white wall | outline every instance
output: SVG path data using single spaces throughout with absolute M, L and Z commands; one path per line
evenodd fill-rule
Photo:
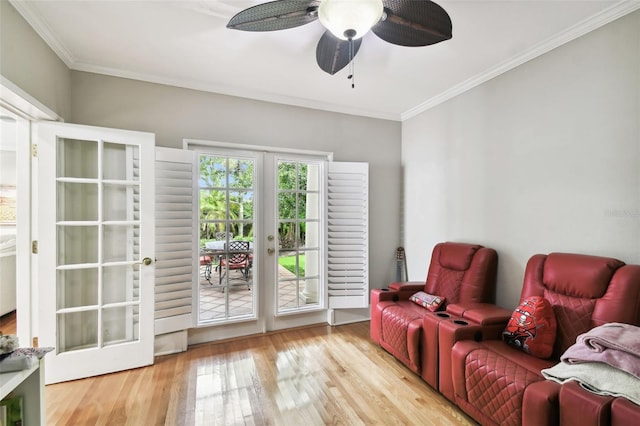
M 48 46 L 7 0 L 0 0 L 0 74 L 59 115 L 67 120 L 70 113 L 70 71 L 64 63 Z
M 635 12 L 544 55 L 403 123 L 402 130 L 402 154 L 405 207 L 404 216 L 405 240 L 411 280 L 425 279 L 431 249 L 437 242 L 446 240 L 475 242 L 495 248 L 499 254 L 497 303 L 510 309 L 518 303 L 526 262 L 533 254 L 563 251 L 616 257 L 628 263 L 640 263 L 640 12 Z
M 181 148 L 183 138 L 198 139 L 244 144 L 334 152 L 335 161 L 367 161 L 370 167 L 370 287 L 378 288 L 387 286 L 393 275 L 393 253 L 400 241 L 400 189 L 401 169 L 400 160 L 401 126 L 400 122 L 361 117 L 271 103 L 89 73 L 74 71 L 72 75 L 72 105 L 71 122 L 81 124 L 129 129 L 155 133 L 157 146 Z

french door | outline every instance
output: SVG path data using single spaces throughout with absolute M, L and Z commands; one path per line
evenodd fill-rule
M 146 133 L 55 123 L 39 123 L 36 128 L 38 185 L 37 190 L 37 237 L 38 287 L 38 333 L 40 346 L 56 348 L 47 358 L 46 383 L 53 383 L 153 364 L 154 211 L 154 135 Z
M 327 158 L 248 151 L 212 149 L 200 152 L 198 157 L 199 225 L 199 262 L 200 266 L 198 324 L 230 324 L 254 319 L 259 331 L 285 327 L 294 320 L 286 319 L 293 314 L 312 314 L 315 322 L 326 320 L 325 306 L 326 296 L 323 284 L 324 259 L 323 254 L 324 241 L 323 172 Z

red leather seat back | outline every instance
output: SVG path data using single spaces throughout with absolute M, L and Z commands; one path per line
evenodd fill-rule
M 576 341 L 577 336 L 599 325 L 613 321 L 635 324 L 640 320 L 640 265 L 626 265 L 617 259 L 576 254 L 560 253 L 552 253 L 548 255 L 536 255 L 531 258 L 526 266 L 523 288 L 521 294 L 521 301 L 530 296 L 543 296 L 553 305 L 558 327 L 553 357 L 557 357 Z
M 481 302 L 489 302 L 494 300 L 495 286 L 495 276 L 497 268 L 497 255 L 495 250 L 472 244 L 446 242 L 437 244 L 433 250 L 424 292 L 445 297 L 445 304 L 456 303 Z

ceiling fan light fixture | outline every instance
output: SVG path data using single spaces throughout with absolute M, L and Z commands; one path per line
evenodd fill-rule
M 322 0 L 318 10 L 318 17 L 321 23 L 334 35 L 340 39 L 344 40 L 361 38 L 381 19 L 383 12 L 383 5 L 382 0 Z

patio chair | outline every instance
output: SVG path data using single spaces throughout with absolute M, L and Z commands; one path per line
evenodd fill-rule
M 204 267 L 203 273 L 203 277 L 210 283 L 211 283 L 210 279 L 212 274 L 212 264 L 213 258 L 211 254 L 201 248 L 199 258 L 199 263 L 200 267 Z
M 216 268 L 219 273 L 219 285 L 222 285 L 222 281 L 227 272 L 233 270 L 237 270 L 241 272 L 250 289 L 249 275 L 252 264 L 250 252 L 250 243 L 247 241 L 232 241 L 224 245 L 224 254 L 221 255 L 219 264 Z
M 232 240 L 233 238 L 233 233 L 229 232 L 216 232 L 214 235 L 214 239 L 217 240 L 228 240 L 226 239 Z

